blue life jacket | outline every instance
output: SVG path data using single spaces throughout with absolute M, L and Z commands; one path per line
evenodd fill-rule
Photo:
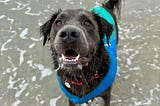
M 106 50 L 108 54 L 110 59 L 110 63 L 109 68 L 107 71 L 108 71 L 105 76 L 101 82 L 98 86 L 96 89 L 95 87 L 95 89 L 84 96 L 83 97 L 79 97 L 75 95 L 74 95 L 67 91 L 67 90 L 64 86 L 60 78 L 57 73 L 57 79 L 60 87 L 64 93 L 72 103 L 77 104 L 82 104 L 88 102 L 89 100 L 94 98 L 98 96 L 110 87 L 114 81 L 116 77 L 117 67 L 117 50 L 116 52 L 117 48 L 117 33 L 115 22 L 112 16 L 107 10 L 102 7 L 98 6 L 97 6 L 93 8 L 92 7 L 91 11 L 97 14 L 102 18 L 104 19 L 112 25 L 113 29 L 113 31 L 110 37 L 109 44 L 110 42 L 110 46 L 108 46 L 108 44 L 107 39 L 105 33 L 104 35 L 103 42 Z

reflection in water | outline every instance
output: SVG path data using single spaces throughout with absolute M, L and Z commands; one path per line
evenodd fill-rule
M 64 106 L 66 103 L 66 99 L 61 92 L 57 84 L 54 71 L 49 49 L 47 46 L 45 47 L 42 46 L 42 38 L 39 32 L 39 26 L 43 24 L 51 15 L 54 12 L 59 8 L 65 9 L 68 8 L 90 8 L 104 0 L 43 0 L 33 0 L 35 1 L 27 0 L 0 0 L 0 89 L 0 102 L 1 106 L 55 106 L 57 103 L 57 106 Z M 122 9 L 121 19 L 119 22 L 120 35 L 120 39 L 118 49 L 118 57 L 119 65 L 118 69 L 117 80 L 113 88 L 111 105 L 114 106 L 143 106 L 141 105 L 150 106 L 158 106 L 160 103 L 160 57 L 160 42 L 159 44 L 160 39 L 159 35 L 160 31 L 160 1 L 158 0 L 151 1 L 151 0 L 130 0 L 125 2 Z

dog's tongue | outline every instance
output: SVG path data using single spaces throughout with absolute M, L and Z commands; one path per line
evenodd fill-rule
M 70 49 L 66 50 L 66 51 L 64 55 L 65 58 L 68 59 L 75 59 L 78 55 L 78 54 L 75 50 L 71 49 Z
M 66 55 L 65 53 L 64 57 L 67 59 L 74 59 L 78 56 L 76 55 Z
M 69 50 L 66 50 L 65 54 L 62 54 L 60 60 L 63 64 L 78 64 L 79 62 L 80 54 L 78 54 L 75 50 L 71 49 L 67 49 Z
M 65 64 L 77 64 L 79 60 L 80 56 L 80 55 L 75 56 L 77 55 L 69 56 L 71 55 L 66 55 L 62 54 L 62 62 Z

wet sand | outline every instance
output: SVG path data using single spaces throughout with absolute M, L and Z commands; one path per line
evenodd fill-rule
M 68 8 L 79 8 L 83 7 L 88 9 L 101 2 L 102 0 L 43 0 L 0 0 L 0 106 L 65 106 L 66 102 L 66 99 L 62 93 L 58 86 L 53 68 L 52 60 L 50 54 L 49 47 L 45 46 L 44 48 L 42 45 L 42 39 L 39 32 L 39 26 L 43 24 L 51 15 L 54 12 L 59 8 L 65 9 Z M 118 49 L 118 68 L 117 79 L 113 87 L 112 95 L 111 106 L 159 106 L 160 102 L 160 36 L 160 0 L 126 0 L 122 7 L 121 19 L 119 21 L 119 33 L 120 35 Z M 100 106 L 97 101 L 101 99 L 96 99 L 92 106 Z

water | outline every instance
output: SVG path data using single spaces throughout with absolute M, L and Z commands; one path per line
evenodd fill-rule
M 59 88 L 56 80 L 52 62 L 50 55 L 49 47 L 45 46 L 44 48 L 42 45 L 42 38 L 39 32 L 39 26 L 43 23 L 50 17 L 53 12 L 57 11 L 58 8 L 90 8 L 104 0 L 33 0 L 0 0 L 0 106 L 57 106 L 65 106 L 66 103 L 66 99 Z M 120 35 L 120 39 L 118 47 L 118 58 L 119 64 L 117 78 L 116 82 L 114 83 L 112 95 L 111 106 L 159 106 L 160 102 L 160 36 L 160 0 L 126 0 L 122 8 L 121 19 L 119 22 Z

